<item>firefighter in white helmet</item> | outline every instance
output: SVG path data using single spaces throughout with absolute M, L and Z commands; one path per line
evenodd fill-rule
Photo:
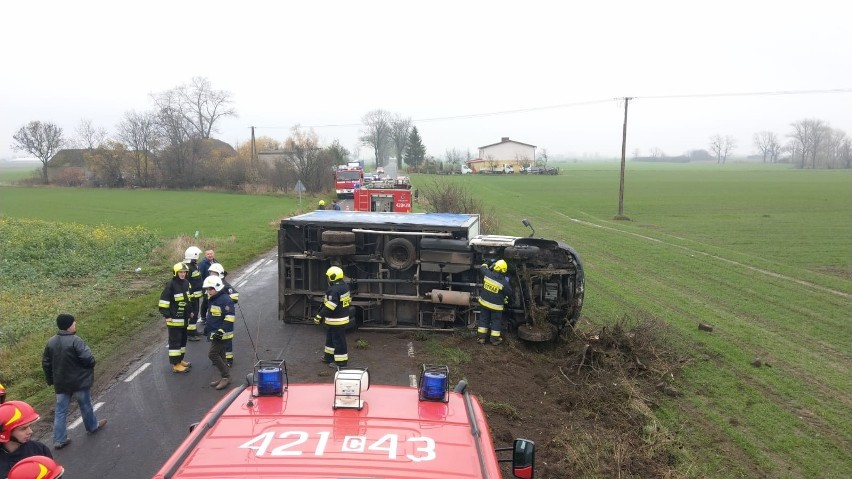
M 203 278 L 198 268 L 198 260 L 202 252 L 197 246 L 191 246 L 186 249 L 184 262 L 188 266 L 189 270 L 187 274 L 187 278 L 190 284 L 190 298 L 193 304 L 191 320 L 187 322 L 187 337 L 189 341 L 199 341 L 200 339 L 197 329 L 196 322 L 196 314 L 199 309 L 200 300 L 203 293 L 202 288 Z
M 208 357 L 221 374 L 221 378 L 211 382 L 210 386 L 220 390 L 225 388 L 231 382 L 230 375 L 230 369 L 226 360 L 226 354 L 227 342 L 233 339 L 233 328 L 235 320 L 234 302 L 224 289 L 224 284 L 221 278 L 212 275 L 204 280 L 203 288 L 208 297 L 208 305 L 205 323 L 205 329 L 204 333 L 211 341 Z
M 315 324 L 325 323 L 327 327 L 326 339 L 322 361 L 331 367 L 345 367 L 348 362 L 348 351 L 345 333 L 348 328 L 350 320 L 349 311 L 351 299 L 349 286 L 343 281 L 344 277 L 343 270 L 337 266 L 333 266 L 327 269 L 326 275 L 329 283 L 329 287 L 325 295 L 323 304 L 314 319 Z
M 226 277 L 227 273 L 221 263 L 218 262 L 211 265 L 208 271 L 209 275 L 218 277 L 222 280 L 224 287 L 223 291 L 230 296 L 235 305 L 239 302 L 239 292 L 227 281 Z M 232 340 L 226 340 L 226 360 L 229 367 L 233 366 L 234 357 Z M 208 303 L 208 299 L 206 295 L 203 295 L 201 299 L 201 308 L 199 316 L 202 317 L 206 317 Z

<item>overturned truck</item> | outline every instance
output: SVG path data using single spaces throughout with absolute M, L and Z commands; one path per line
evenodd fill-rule
M 319 210 L 281 220 L 278 239 L 279 319 L 287 323 L 308 323 L 319 310 L 327 287 L 325 272 L 332 264 L 341 267 L 350 286 L 352 299 L 352 317 L 358 328 L 447 329 L 475 326 L 478 313 L 477 296 L 482 279 L 478 267 L 502 258 L 508 263 L 508 275 L 514 294 L 504 312 L 508 330 L 529 341 L 547 341 L 575 324 L 581 312 L 584 293 L 584 275 L 581 261 L 576 251 L 562 242 L 542 238 L 481 235 L 478 214 L 423 213 L 419 214 L 330 211 Z

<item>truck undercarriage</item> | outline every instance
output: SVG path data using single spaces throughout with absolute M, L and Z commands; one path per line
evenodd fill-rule
M 320 307 L 327 285 L 325 270 L 332 265 L 341 266 L 350 285 L 352 300 L 352 315 L 358 328 L 448 329 L 474 326 L 478 315 L 477 291 L 481 284 L 478 266 L 503 258 L 510 265 L 507 271 L 514 293 L 504 313 L 509 331 L 534 328 L 538 331 L 521 336 L 532 341 L 550 339 L 554 334 L 575 323 L 582 309 L 584 278 L 580 258 L 574 250 L 561 242 L 540 238 L 524 238 L 479 234 L 479 215 L 432 213 L 421 214 L 317 211 L 282 220 L 279 232 L 279 319 L 288 323 L 309 322 Z

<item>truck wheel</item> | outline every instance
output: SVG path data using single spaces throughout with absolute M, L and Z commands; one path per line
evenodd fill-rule
M 505 248 L 504 253 L 505 258 L 511 259 L 524 260 L 531 259 L 538 255 L 540 250 L 537 246 L 529 245 L 519 245 L 515 246 L 509 246 Z
M 345 231 L 327 230 L 322 232 L 321 238 L 323 243 L 332 244 L 349 244 L 355 242 L 355 233 L 350 231 Z
M 331 256 L 339 256 L 354 255 L 356 251 L 356 248 L 354 244 L 345 244 L 341 245 L 335 244 L 323 244 L 321 247 L 321 253 Z
M 416 257 L 414 245 L 407 239 L 403 238 L 396 238 L 389 241 L 385 246 L 383 253 L 385 261 L 390 268 L 401 271 L 409 269 L 416 262 Z

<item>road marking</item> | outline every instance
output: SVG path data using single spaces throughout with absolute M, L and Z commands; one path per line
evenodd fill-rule
M 409 385 L 413 388 L 417 388 L 417 384 L 418 380 L 417 375 L 413 374 L 409 374 Z M 408 357 L 413 358 L 414 356 L 414 345 L 412 341 L 407 344 L 407 353 Z
M 139 374 L 146 369 L 152 364 L 150 363 L 144 363 L 144 364 L 125 379 L 124 382 L 130 382 Z
M 409 342 L 407 345 L 408 352 L 407 350 L 408 357 L 414 358 L 414 349 L 413 342 Z
M 76 420 L 72 422 L 68 429 L 73 429 L 80 425 L 83 421 L 82 416 L 76 419 Z M 101 402 L 98 402 L 93 406 L 93 410 L 96 411 L 105 403 Z

